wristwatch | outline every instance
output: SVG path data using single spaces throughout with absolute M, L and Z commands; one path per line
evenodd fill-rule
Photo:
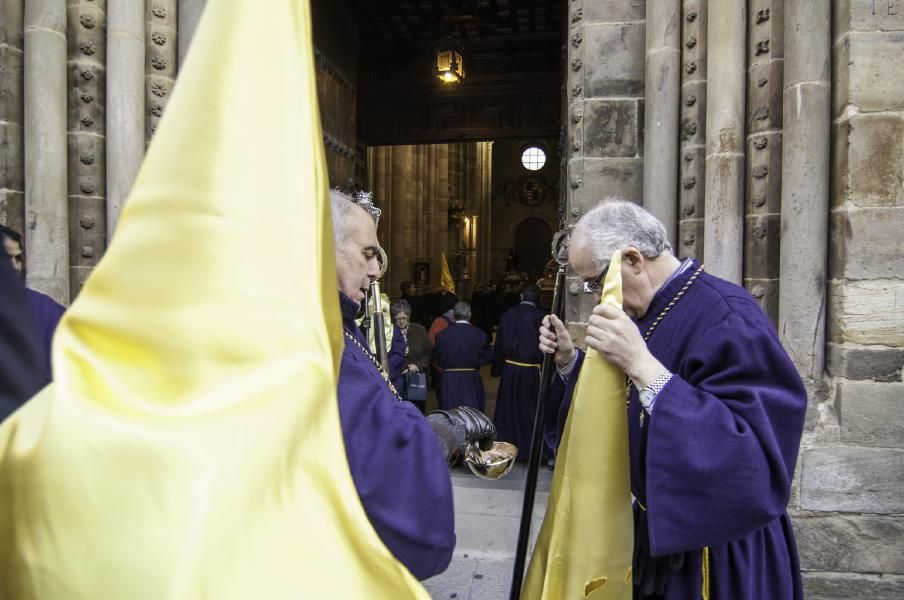
M 645 387 L 640 390 L 639 395 L 639 400 L 648 413 L 652 410 L 652 406 L 657 396 L 670 380 L 673 374 L 666 370 Z

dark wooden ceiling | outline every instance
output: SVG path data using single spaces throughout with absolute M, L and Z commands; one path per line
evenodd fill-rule
M 559 135 L 565 0 L 454 0 L 448 3 L 435 0 L 341 0 L 354 20 L 358 44 L 358 135 L 368 145 L 441 142 Z M 459 40 L 463 52 L 466 75 L 463 83 L 445 86 L 434 75 L 436 46 L 446 35 Z
M 435 0 L 346 0 L 354 12 L 359 16 L 358 31 L 360 42 L 365 46 L 411 42 L 433 43 L 445 34 L 467 41 L 559 34 L 561 30 L 562 10 L 562 0 L 457 0 L 446 2 Z

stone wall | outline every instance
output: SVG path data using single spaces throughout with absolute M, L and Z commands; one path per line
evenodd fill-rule
M 904 435 L 901 423 L 904 412 L 904 309 L 904 243 L 900 232 L 904 229 L 904 24 L 904 3 L 888 0 L 865 1 L 839 0 L 833 3 L 833 151 L 829 251 L 827 370 L 830 404 L 819 413 L 805 444 L 801 459 L 800 510 L 795 519 L 808 598 L 826 599 L 857 598 L 891 599 L 904 597 Z
M 24 120 L 23 99 L 24 59 L 23 0 L 3 0 L 0 4 L 0 222 L 20 232 L 24 231 L 24 181 L 23 124 Z
M 681 86 L 674 110 L 680 111 L 677 202 L 678 254 L 705 259 L 711 271 L 742 283 L 781 328 L 780 335 L 806 382 L 811 399 L 790 508 L 797 533 L 807 599 L 904 598 L 904 430 L 901 425 L 904 408 L 904 241 L 904 28 L 904 4 L 898 0 L 836 0 L 830 3 L 795 0 L 753 0 L 717 3 L 700 0 L 671 0 L 644 11 L 644 2 L 628 0 L 588 2 L 570 1 L 567 83 L 563 98 L 568 107 L 567 218 L 572 223 L 601 198 L 618 194 L 668 214 L 659 203 L 668 190 L 643 198 L 639 186 L 644 160 L 656 165 L 650 149 L 641 157 L 642 140 L 664 129 L 658 119 L 642 128 L 645 86 L 658 86 L 647 102 L 665 99 L 671 35 L 665 20 L 676 7 L 681 9 Z M 566 315 L 578 337 L 589 310 L 571 278 Z M 647 29 L 647 71 L 643 69 L 645 25 Z

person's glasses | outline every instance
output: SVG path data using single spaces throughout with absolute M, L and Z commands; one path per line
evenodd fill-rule
M 583 283 L 584 287 L 584 292 L 594 294 L 599 293 L 599 289 L 606 276 L 609 269 L 609 264 L 608 264 L 597 277 L 590 281 L 585 280 Z

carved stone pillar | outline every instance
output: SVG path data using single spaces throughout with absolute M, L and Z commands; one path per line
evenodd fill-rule
M 825 359 L 825 326 L 827 247 L 829 204 L 829 175 L 831 108 L 831 7 L 828 1 L 785 0 L 785 40 L 787 47 L 784 82 L 784 105 L 785 129 L 782 168 L 782 213 L 781 282 L 779 300 L 779 329 L 782 341 L 805 380 L 818 382 L 823 374 Z
M 174 85 L 177 71 L 177 0 L 146 0 L 146 51 L 145 55 L 146 93 L 146 111 L 145 136 L 148 144 L 155 132 L 162 116 Z
M 564 101 L 568 107 L 568 125 L 566 146 L 568 191 L 566 218 L 572 225 L 590 208 L 607 196 L 617 196 L 641 203 L 643 198 L 643 147 L 641 135 L 644 87 L 645 26 L 645 2 L 638 0 L 612 0 L 604 2 L 573 0 L 568 3 L 569 23 L 567 42 L 567 63 Z M 569 277 L 566 299 L 566 320 L 584 321 L 593 307 L 589 295 L 582 293 L 578 278 Z
M 680 205 L 679 240 L 675 250 L 679 257 L 692 257 L 702 261 L 704 251 L 705 207 L 705 159 L 707 84 L 707 0 L 683 0 L 682 38 L 681 103 L 680 152 L 680 184 L 679 191 Z
M 145 122 L 144 114 L 145 98 L 145 8 L 143 0 L 108 0 L 108 46 L 107 141 L 107 203 L 106 218 L 108 237 L 112 236 L 118 218 L 144 156 Z
M 22 96 L 24 53 L 23 24 L 23 0 L 4 0 L 0 5 L 0 222 L 24 234 L 25 218 L 23 144 L 23 100 Z
M 105 164 L 106 152 L 105 126 L 106 73 L 104 60 L 106 56 L 106 1 L 74 0 L 68 5 L 68 67 L 69 81 L 68 142 L 69 150 L 68 173 L 70 277 L 70 294 L 74 299 L 106 248 L 105 182 L 106 170 Z
M 65 0 L 26 0 L 24 10 L 24 41 L 25 63 L 24 89 L 25 193 L 25 240 L 28 265 L 28 285 L 47 294 L 65 305 L 69 300 L 69 246 L 67 188 L 67 80 L 66 7 Z
M 206 4 L 206 0 L 179 0 L 178 5 L 178 66 L 180 69 L 184 61 L 198 25 L 204 8 Z
M 749 0 L 747 112 L 747 148 L 744 274 L 744 285 L 758 301 L 774 323 L 778 321 L 779 262 L 781 213 L 782 115 L 782 86 L 784 59 L 783 0 Z
M 646 23 L 646 65 L 644 139 L 644 206 L 664 224 L 673 247 L 677 247 L 678 197 L 678 145 L 680 77 L 681 0 L 647 0 Z
M 708 88 L 706 138 L 706 197 L 705 261 L 709 272 L 740 285 L 742 278 L 743 231 L 744 219 L 744 145 L 746 0 L 723 0 L 709 4 L 708 21 Z

